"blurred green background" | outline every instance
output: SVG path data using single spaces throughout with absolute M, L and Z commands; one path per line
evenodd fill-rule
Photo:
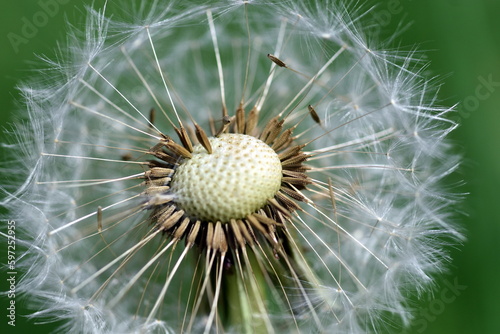
M 461 103 L 454 117 L 461 126 L 450 136 L 455 143 L 457 152 L 464 156 L 464 162 L 460 171 L 454 176 L 455 180 L 465 180 L 466 184 L 460 191 L 470 193 L 460 209 L 468 214 L 459 216 L 459 222 L 467 231 L 468 240 L 463 246 L 451 251 L 454 260 L 447 275 L 439 281 L 433 294 L 426 295 L 420 303 L 415 323 L 406 333 L 444 334 L 449 333 L 500 333 L 500 217 L 498 213 L 500 196 L 500 0 L 386 0 L 367 2 L 379 6 L 370 13 L 379 24 L 381 36 L 390 36 L 401 22 L 412 24 L 397 39 L 405 49 L 416 45 L 425 50 L 431 64 L 430 71 L 434 74 L 445 75 L 440 96 L 445 104 Z M 52 1 L 25 0 L 20 1 L 4 1 L 0 15 L 0 99 L 1 103 L 0 120 L 2 127 L 12 119 L 16 106 L 14 102 L 18 96 L 15 87 L 18 82 L 32 75 L 31 69 L 36 68 L 37 59 L 34 54 L 53 56 L 58 41 L 65 41 L 65 18 L 79 26 L 84 22 L 83 5 L 92 1 L 54 0 L 58 6 L 48 10 L 47 21 L 41 13 L 44 4 Z M 24 310 L 18 302 L 16 328 L 7 326 L 6 309 L 8 301 L 0 298 L 0 328 L 2 333 L 51 332 L 54 328 L 53 324 L 42 324 L 36 325 L 22 317 Z M 25 21 L 40 23 L 35 31 L 22 31 Z M 0 285 L 2 291 L 6 290 L 6 272 L 1 272 Z M 5 263 L 5 246 L 0 247 L 0 259 Z M 102 6 L 104 0 L 94 0 L 95 6 Z M 5 137 L 3 130 L 0 134 L 2 142 Z M 24 39 L 15 39 L 14 34 Z

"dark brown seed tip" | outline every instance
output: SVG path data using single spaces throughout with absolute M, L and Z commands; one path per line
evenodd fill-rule
M 321 121 L 315 109 L 314 109 L 312 105 L 308 105 L 308 109 L 312 118 L 316 123 L 321 124 Z
M 267 54 L 267 57 L 271 60 L 277 65 L 281 67 L 287 68 L 287 66 L 283 61 L 271 54 Z
M 204 130 L 197 124 L 195 124 L 195 130 L 196 136 L 199 142 L 206 150 L 209 154 L 212 154 L 213 151 L 209 140 Z

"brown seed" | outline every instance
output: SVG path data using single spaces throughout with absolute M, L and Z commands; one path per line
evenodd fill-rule
M 198 219 L 195 224 L 193 226 L 187 238 L 186 243 L 188 246 L 192 246 L 195 242 L 201 226 L 201 223 Z
M 155 116 L 156 112 L 154 108 L 152 108 L 150 109 L 149 120 L 149 127 L 152 128 L 155 122 Z
M 250 111 L 249 113 L 246 121 L 245 134 L 252 135 L 252 133 L 254 130 L 258 122 L 258 112 L 255 106 Z
M 155 145 L 151 148 L 149 149 L 148 153 L 153 155 L 158 152 L 162 152 L 162 149 L 165 145 L 164 141 L 161 141 Z
M 186 218 L 183 219 L 181 223 L 177 228 L 174 233 L 173 237 L 178 240 L 179 240 L 183 237 L 186 230 L 190 222 L 190 219 L 186 217 Z M 184 213 L 182 210 L 180 211 L 176 212 L 178 213 L 180 212 Z M 174 217 L 174 215 L 171 216 Z
M 267 137 L 272 128 L 275 127 L 278 122 L 278 118 L 277 116 L 273 118 L 266 124 L 259 137 L 260 140 L 265 141 L 265 140 Z
M 303 179 L 308 179 L 308 175 L 302 172 L 294 171 L 287 170 L 285 169 L 282 171 L 284 175 L 289 176 L 290 176 Z
M 153 196 L 159 194 L 165 193 L 171 188 L 168 186 L 152 186 L 144 190 L 143 194 L 147 196 Z
M 306 201 L 306 197 L 300 193 L 300 192 L 293 189 L 288 188 L 284 186 L 283 185 L 280 189 L 280 191 L 284 193 L 290 197 L 296 200 L 305 202 Z
M 167 231 L 168 230 L 172 228 L 181 218 L 184 214 L 184 210 L 180 210 L 175 212 L 169 216 L 164 220 L 159 221 L 161 225 L 162 228 Z M 174 237 L 179 238 L 176 234 Z
M 278 58 L 271 54 L 267 54 L 267 57 L 271 60 L 277 65 L 280 67 L 288 68 L 287 67 L 287 65 L 282 61 Z
M 146 179 L 153 178 L 159 178 L 166 177 L 172 175 L 174 171 L 172 169 L 159 167 L 154 167 L 149 170 L 145 172 L 145 177 Z
M 251 246 L 253 246 L 254 242 L 254 238 L 249 231 L 245 222 L 241 220 L 238 220 L 237 223 L 240 230 L 245 239 L 250 245 Z
M 171 205 L 164 208 L 163 208 L 157 212 L 156 216 L 158 217 L 157 220 L 160 225 L 161 225 L 161 223 L 169 218 L 175 210 L 175 205 Z
M 287 146 L 284 145 L 287 143 L 291 136 L 293 130 L 292 129 L 288 129 L 283 132 L 279 136 L 274 142 L 272 146 L 272 148 L 276 151 L 278 151 Z
M 310 184 L 311 182 L 310 180 L 306 180 L 293 177 L 283 177 L 282 180 L 283 183 L 289 183 L 291 184 L 304 186 Z
M 275 225 L 280 225 L 279 223 L 263 214 L 254 213 L 253 216 L 260 222 L 266 225 L 272 226 Z
M 221 223 L 219 220 L 216 224 L 214 232 L 213 244 L 213 248 L 218 250 L 223 253 L 227 252 L 228 248 L 226 237 L 222 228 Z
M 268 203 L 272 205 L 273 207 L 277 209 L 286 216 L 289 217 L 291 216 L 291 212 L 284 207 L 274 198 L 270 199 L 268 199 Z
M 297 155 L 305 146 L 304 144 L 300 145 L 297 145 L 290 148 L 279 154 L 278 156 L 281 161 L 284 161 L 288 159 L 293 156 Z
M 245 112 L 243 108 L 243 104 L 242 106 L 241 102 L 236 112 L 236 117 L 235 132 L 243 134 L 245 130 Z
M 271 144 L 278 136 L 282 130 L 284 122 L 284 120 L 280 120 L 273 128 L 271 128 L 265 140 L 266 144 L 271 145 Z
M 172 164 L 177 164 L 179 159 L 179 157 L 175 155 L 172 155 L 162 151 L 159 151 L 154 153 L 150 152 L 149 153 L 161 160 L 162 160 L 167 163 Z M 158 162 L 154 161 L 149 161 L 150 165 L 150 167 L 158 166 Z
M 277 199 L 285 206 L 288 211 L 292 212 L 298 210 L 302 211 L 301 207 L 294 201 L 283 194 L 284 193 L 278 192 L 276 195 Z
M 184 147 L 185 148 L 190 152 L 192 153 L 193 152 L 193 148 L 191 140 L 186 130 L 182 125 L 179 130 L 179 128 L 174 128 L 176 132 Z
M 204 130 L 197 124 L 195 124 L 195 130 L 196 136 L 200 144 L 206 149 L 209 154 L 212 154 L 213 151 L 209 140 Z
M 175 206 L 173 205 L 169 206 L 165 206 L 160 209 L 159 209 L 154 213 L 153 217 L 156 217 L 158 221 L 168 218 L 168 216 L 170 216 L 175 209 Z
M 283 168 L 290 169 L 292 165 L 299 164 L 299 166 L 303 166 L 302 165 L 301 163 L 305 161 L 309 158 L 309 155 L 308 155 L 304 153 L 299 153 L 294 156 L 293 155 L 289 157 L 286 159 L 282 160 L 282 164 Z
M 121 159 L 124 161 L 129 161 L 133 160 L 133 156 L 129 153 L 124 153 L 126 154 L 122 154 Z
M 101 233 L 102 229 L 102 207 L 100 206 L 98 206 L 97 211 L 97 218 L 98 228 L 98 232 Z
M 184 147 L 176 143 L 172 140 L 167 140 L 169 141 L 165 141 L 164 144 L 167 148 L 175 154 L 176 154 L 183 157 L 184 158 L 191 158 L 192 156 L 191 152 L 190 152 Z
M 313 107 L 312 105 L 308 105 L 308 109 L 312 118 L 316 123 L 321 124 L 321 121 L 317 113 Z
M 230 225 L 232 230 L 233 236 L 234 234 L 235 239 L 241 248 L 243 248 L 245 245 L 245 240 L 239 227 L 238 224 L 235 219 L 231 219 L 230 221 Z
M 253 214 L 247 216 L 247 221 L 251 223 L 251 225 L 258 229 L 259 231 L 265 235 L 269 234 L 268 233 L 268 232 L 255 216 Z
M 151 186 L 155 187 L 164 186 L 168 184 L 170 182 L 171 178 L 169 177 L 165 177 L 163 178 L 151 179 L 147 180 L 141 184 L 151 187 Z

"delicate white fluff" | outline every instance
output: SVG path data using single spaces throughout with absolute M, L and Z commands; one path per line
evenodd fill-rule
M 263 279 L 269 296 L 282 296 L 263 312 L 254 303 L 251 318 L 278 332 L 366 333 L 410 322 L 411 312 L 405 299 L 408 291 L 426 289 L 447 259 L 445 246 L 463 238 L 453 225 L 451 205 L 457 200 L 443 185 L 443 179 L 455 170 L 458 158 L 450 155 L 446 136 L 456 125 L 445 118 L 451 109 L 437 105 L 434 84 L 424 78 L 417 54 L 378 50 L 376 42 L 368 43 L 370 26 L 364 11 L 337 1 L 240 1 L 197 4 L 191 1 L 155 1 L 153 5 L 134 5 L 122 10 L 129 18 L 109 17 L 104 10 L 89 10 L 85 32 L 71 31 L 58 61 L 47 61 L 51 69 L 21 87 L 25 101 L 24 121 L 13 130 L 14 143 L 5 146 L 11 158 L 2 164 L 2 173 L 11 180 L 1 187 L 9 218 L 18 221 L 18 236 L 27 250 L 18 263 L 24 274 L 18 286 L 34 316 L 64 321 L 64 331 L 77 333 L 176 332 L 189 327 L 193 332 L 204 331 L 208 315 L 184 315 L 196 257 L 182 259 L 183 244 L 167 249 L 151 275 L 137 275 L 149 260 L 169 245 L 166 237 L 151 231 L 147 212 L 140 211 L 142 189 L 132 176 L 144 171 L 145 152 L 161 139 L 151 127 L 177 138 L 169 121 L 191 123 L 190 116 L 208 131 L 209 118 L 220 120 L 223 102 L 232 116 L 242 100 L 247 110 L 259 106 L 262 126 L 279 113 L 288 114 L 284 126 L 296 126 L 297 142 L 309 144 L 303 149 L 311 154 L 309 175 L 314 181 L 304 193 L 311 202 L 300 204 L 304 211 L 296 213 L 288 228 L 301 277 L 288 274 L 286 283 Z M 214 33 L 217 39 L 224 81 L 223 92 L 214 47 Z M 180 265 L 163 297 L 159 297 L 166 280 L 179 260 Z M 240 332 L 248 329 L 241 319 L 223 331 Z M 291 70 L 276 66 L 266 55 L 278 56 Z M 321 125 L 309 117 L 308 105 L 313 105 L 321 120 Z M 98 233 L 97 206 L 102 207 L 103 231 Z M 115 300 L 131 280 L 136 284 L 119 300 Z M 156 122 L 149 126 L 149 109 L 156 108 Z M 211 331 L 223 330 L 214 323 Z M 153 313 L 158 299 L 160 307 Z

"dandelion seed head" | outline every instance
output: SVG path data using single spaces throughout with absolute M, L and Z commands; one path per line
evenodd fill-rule
M 161 332 L 311 332 L 368 333 L 408 324 L 411 318 L 407 297 L 413 291 L 423 292 L 448 259 L 446 246 L 462 239 L 449 208 L 458 200 L 442 183 L 456 168 L 458 159 L 451 155 L 446 137 L 456 126 L 445 117 L 453 109 L 438 105 L 435 82 L 425 79 L 419 53 L 379 50 L 374 39 L 367 42 L 370 29 L 366 11 L 340 1 L 237 1 L 204 4 L 176 1 L 131 6 L 128 20 L 90 9 L 84 33 L 69 32 L 69 44 L 40 80 L 35 78 L 22 88 L 28 120 L 16 127 L 11 157 L 0 168 L 13 178 L 1 188 L 7 197 L 2 202 L 17 222 L 27 250 L 19 264 L 25 273 L 17 289 L 28 298 L 36 316 L 65 322 L 63 330 L 82 333 Z

